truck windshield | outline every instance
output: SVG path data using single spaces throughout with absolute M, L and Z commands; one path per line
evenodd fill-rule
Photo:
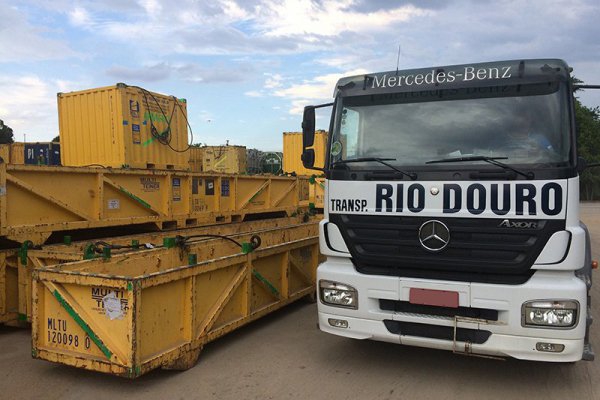
M 548 166 L 568 166 L 570 150 L 570 122 L 565 85 L 556 82 L 539 84 L 456 89 L 444 89 L 431 91 L 376 94 L 341 98 L 335 123 L 334 136 L 331 142 L 331 162 L 367 157 L 394 158 L 393 165 L 422 166 L 429 161 L 447 158 L 476 156 L 489 157 L 507 157 L 502 161 L 507 164 L 544 164 Z

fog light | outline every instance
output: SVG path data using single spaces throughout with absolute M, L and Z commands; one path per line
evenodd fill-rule
M 354 309 L 358 308 L 358 295 L 356 289 L 348 285 L 330 281 L 321 280 L 319 283 L 320 297 L 321 302 L 327 305 Z
M 537 344 L 536 342 L 536 350 L 543 352 L 549 352 L 558 353 L 563 351 L 565 347 L 563 344 L 558 344 L 542 342 L 538 342 Z
M 578 302 L 574 301 L 552 300 L 547 300 L 539 301 L 524 302 L 522 309 L 523 316 L 522 321 L 524 326 L 528 326 L 565 328 L 569 328 L 575 326 L 577 322 L 578 308 Z
M 348 322 L 347 320 L 343 320 L 330 318 L 328 320 L 329 325 L 333 326 L 331 327 L 342 328 L 348 328 Z

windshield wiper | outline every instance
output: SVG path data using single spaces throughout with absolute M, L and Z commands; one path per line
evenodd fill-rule
M 527 179 L 533 179 L 535 175 L 531 172 L 525 173 L 497 160 L 502 159 L 508 159 L 508 157 L 490 157 L 478 155 L 474 156 L 470 156 L 450 158 L 443 159 L 433 160 L 426 162 L 426 164 L 443 163 L 459 162 L 482 161 L 498 166 L 506 170 L 509 170 L 526 178 Z
M 411 173 L 403 171 L 388 163 L 385 161 L 395 161 L 395 158 L 385 158 L 367 157 L 362 158 L 350 159 L 344 160 L 340 160 L 332 163 L 332 166 L 339 164 L 344 164 L 362 162 L 377 162 L 390 168 L 393 170 L 398 172 L 408 177 L 412 180 L 416 180 L 418 176 L 414 173 Z

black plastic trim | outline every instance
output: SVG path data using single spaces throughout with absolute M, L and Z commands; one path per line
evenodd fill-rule
M 383 322 L 390 333 L 397 334 L 403 336 L 423 337 L 444 340 L 453 341 L 454 337 L 454 327 L 450 326 L 444 326 L 425 324 L 388 320 L 384 320 Z M 482 344 L 486 342 L 491 335 L 491 331 L 465 328 L 456 328 L 456 340 L 460 342 L 468 342 L 476 344 Z
M 436 306 L 414 304 L 404 301 L 386 300 L 388 299 L 380 299 L 379 301 L 381 310 L 429 315 L 436 316 L 453 317 L 457 316 L 464 317 L 484 319 L 494 321 L 498 320 L 498 310 L 476 308 L 464 307 L 453 308 Z

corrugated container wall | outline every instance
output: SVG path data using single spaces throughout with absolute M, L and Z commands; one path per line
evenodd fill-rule
M 102 165 L 108 167 L 117 167 L 175 169 L 187 170 L 189 166 L 189 155 L 188 151 L 178 152 L 173 150 L 186 150 L 188 143 L 186 101 L 174 97 L 149 92 L 140 88 L 119 84 L 113 86 L 74 92 L 58 94 L 58 106 L 62 165 L 69 166 Z
M 294 172 L 298 175 L 306 175 L 310 176 L 315 174 L 319 175 L 319 171 L 311 170 L 304 168 L 301 158 L 302 150 L 302 132 L 283 132 L 283 173 L 290 173 Z M 325 160 L 325 153 L 327 145 L 327 132 L 320 130 L 315 133 L 315 139 L 313 147 L 315 154 L 315 167 L 323 167 Z
M 25 164 L 24 163 L 25 143 L 19 142 L 15 142 L 10 145 L 10 164 L 19 165 Z
M 189 167 L 190 171 L 195 172 L 203 172 L 203 166 L 202 162 L 203 158 L 203 151 L 204 151 L 202 147 L 190 147 L 189 152 Z
M 237 174 L 246 172 L 246 147 L 242 146 L 233 146 L 226 145 L 222 146 L 209 146 L 203 147 L 203 171 L 213 171 L 223 173 L 228 173 Z
M 10 144 L 0 144 L 0 157 L 2 158 L 2 162 L 6 163 L 10 163 Z

